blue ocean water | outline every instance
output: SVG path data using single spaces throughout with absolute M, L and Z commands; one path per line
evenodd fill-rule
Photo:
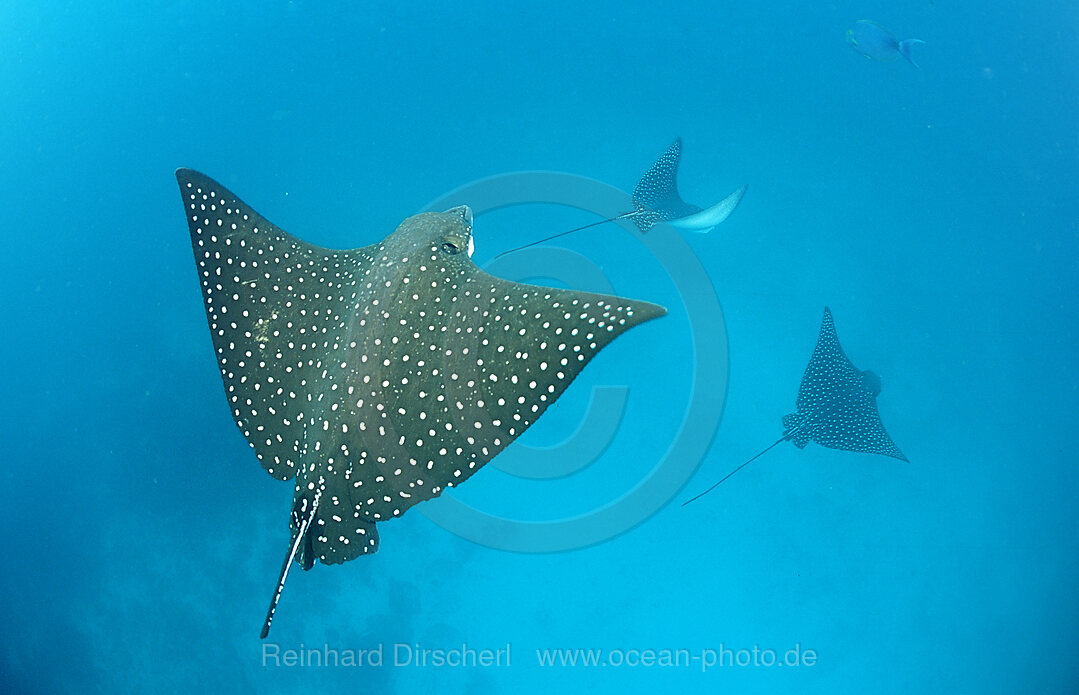
M 39 4 L 0 7 L 0 173 L 5 339 L 3 513 L 8 561 L 0 580 L 0 681 L 5 692 L 289 692 L 446 693 L 679 690 L 685 692 L 1073 692 L 1079 679 L 1079 519 L 1072 425 L 1079 414 L 1076 187 L 1079 173 L 1079 11 L 1072 2 L 968 4 L 926 1 L 809 4 L 489 3 L 359 5 L 347 2 Z M 285 548 L 292 487 L 266 476 L 231 421 L 211 348 L 173 169 L 188 165 L 216 178 L 281 227 L 311 242 L 342 249 L 377 242 L 402 220 L 465 185 L 522 171 L 562 172 L 626 191 L 677 135 L 686 143 L 680 185 L 687 200 L 708 205 L 745 182 L 750 192 L 729 220 L 706 236 L 658 231 L 659 255 L 623 226 L 607 225 L 563 239 L 512 267 L 517 275 L 571 284 L 576 260 L 602 271 L 616 293 L 664 303 L 672 314 L 620 336 L 522 440 L 451 496 L 490 517 L 535 522 L 530 541 L 481 529 L 475 543 L 421 510 L 384 524 L 378 555 L 290 576 L 269 640 L 256 637 Z M 909 461 L 783 444 L 691 507 L 679 504 L 776 439 L 793 400 L 826 304 L 853 363 L 882 375 L 881 417 Z M 494 186 L 495 196 L 533 198 L 476 217 L 478 264 L 510 248 L 620 211 L 599 199 L 590 211 L 570 202 L 586 183 L 545 193 Z M 625 395 L 625 410 L 598 460 L 573 475 L 538 482 L 510 474 L 514 459 L 564 457 L 593 442 L 579 427 L 598 386 Z M 845 45 L 845 29 L 861 18 L 927 43 L 913 48 L 919 65 L 868 60 Z M 632 496 L 657 470 L 697 472 L 668 492 Z M 723 310 L 702 320 L 690 310 L 699 297 L 695 261 Z M 437 652 L 504 653 L 497 664 L 435 665 Z M 627 498 L 630 515 L 603 534 L 598 519 Z M 557 650 L 592 650 L 601 665 L 561 663 Z M 680 434 L 705 452 L 696 459 L 668 455 Z M 686 414 L 695 398 L 723 418 L 698 422 Z

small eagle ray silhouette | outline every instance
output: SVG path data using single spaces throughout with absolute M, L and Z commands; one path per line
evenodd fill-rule
M 831 310 L 825 307 L 817 342 L 812 356 L 801 381 L 796 403 L 797 411 L 783 417 L 784 433 L 778 440 L 750 459 L 736 468 L 706 490 L 683 503 L 687 505 L 711 491 L 746 466 L 783 441 L 790 441 L 801 450 L 812 440 L 828 448 L 857 452 L 878 454 L 908 461 L 889 436 L 882 423 L 875 400 L 881 391 L 881 380 L 873 371 L 859 371 L 845 354 L 839 342 Z

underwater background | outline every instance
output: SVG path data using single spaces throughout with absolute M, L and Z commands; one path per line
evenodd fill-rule
M 280 2 L 6 3 L 0 10 L 0 227 L 3 231 L 3 514 L 7 563 L 0 577 L 0 679 L 4 692 L 281 692 L 448 693 L 657 690 L 752 693 L 1073 692 L 1079 680 L 1079 485 L 1073 433 L 1079 412 L 1079 215 L 1079 8 L 1072 2 L 923 2 L 903 3 L 416 3 Z M 542 522 L 584 518 L 623 499 L 667 461 L 669 444 L 684 433 L 702 455 L 671 464 L 692 473 L 604 539 L 556 552 L 499 549 L 513 539 L 465 539 L 418 509 L 383 525 L 378 555 L 291 574 L 268 641 L 257 636 L 287 542 L 291 487 L 265 475 L 230 418 L 213 355 L 173 169 L 191 166 L 220 181 L 277 225 L 310 242 L 344 249 L 378 242 L 402 220 L 468 183 L 519 171 L 559 171 L 627 190 L 677 135 L 685 139 L 680 184 L 685 199 L 707 206 L 748 182 L 740 208 L 709 235 L 681 235 L 723 308 L 700 321 L 679 283 L 693 272 L 658 262 L 635 232 L 613 223 L 561 239 L 512 268 L 518 277 L 574 285 L 567 259 L 587 259 L 620 294 L 665 304 L 672 314 L 631 331 L 607 348 L 527 435 L 451 496 L 492 517 Z M 909 461 L 783 443 L 692 506 L 679 506 L 780 436 L 827 304 L 852 363 L 882 376 L 881 418 Z M 537 194 L 532 204 L 497 207 L 475 219 L 476 261 L 621 210 L 580 208 Z M 625 411 L 598 459 L 573 475 L 534 481 L 501 469 L 529 451 L 561 458 L 590 436 L 578 428 L 598 387 L 625 387 Z M 918 65 L 867 59 L 847 45 L 847 28 L 869 18 L 914 45 Z M 418 664 L 421 650 L 509 650 L 496 666 Z M 288 653 L 360 654 L 361 665 L 284 663 Z M 723 419 L 685 424 L 690 400 L 702 399 Z M 563 650 L 593 650 L 602 665 L 569 664 Z M 764 664 L 766 651 L 798 663 Z

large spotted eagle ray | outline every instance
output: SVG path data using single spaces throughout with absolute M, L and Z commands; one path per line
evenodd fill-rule
M 410 217 L 380 243 L 346 251 L 315 247 L 277 228 L 215 181 L 190 169 L 179 169 L 177 176 L 185 208 L 208 320 L 229 406 L 236 422 L 267 472 L 279 480 L 295 479 L 289 546 L 260 636 L 266 637 L 291 565 L 338 564 L 378 550 L 377 522 L 390 519 L 464 481 L 516 439 L 556 400 L 595 354 L 627 329 L 666 313 L 661 306 L 618 297 L 514 283 L 486 274 L 472 262 L 472 214 L 468 207 Z
M 747 190 L 749 184 L 744 184 L 719 202 L 706 209 L 686 202 L 680 196 L 677 186 L 677 176 L 682 150 L 682 141 L 679 136 L 649 169 L 637 183 L 632 196 L 633 210 L 544 238 L 502 253 L 496 257 L 536 245 L 586 229 L 610 222 L 628 220 L 634 223 L 642 233 L 646 233 L 662 221 L 678 229 L 703 233 L 709 231 L 727 219 L 741 201 Z
M 731 472 L 706 490 L 685 502 L 683 506 L 705 495 L 753 461 L 783 441 L 790 441 L 801 450 L 812 440 L 825 447 L 849 451 L 879 454 L 903 460 L 908 460 L 892 441 L 883 426 L 876 404 L 876 398 L 881 390 L 881 380 L 873 371 L 859 371 L 846 356 L 839 342 L 830 309 L 826 307 L 815 349 L 803 376 L 796 401 L 797 412 L 783 416 L 784 433 L 778 440 Z

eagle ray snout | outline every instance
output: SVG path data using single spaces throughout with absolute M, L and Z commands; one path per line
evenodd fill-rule
M 446 214 L 454 214 L 462 218 L 470 229 L 473 223 L 473 214 L 469 205 L 461 205 L 446 211 Z

